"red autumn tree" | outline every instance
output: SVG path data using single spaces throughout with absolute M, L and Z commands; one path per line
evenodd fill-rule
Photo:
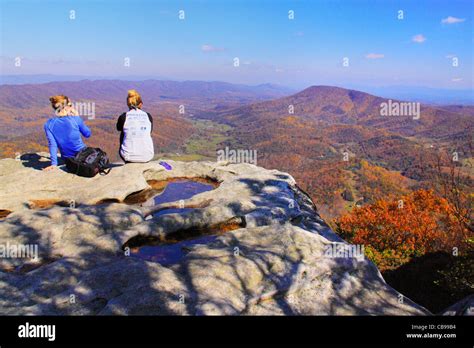
M 406 262 L 413 256 L 420 256 L 426 253 L 437 251 L 453 252 L 454 247 L 460 252 L 470 247 L 468 238 L 472 238 L 472 234 L 458 218 L 454 208 L 447 200 L 435 194 L 430 190 L 419 190 L 403 196 L 398 200 L 388 201 L 380 200 L 372 204 L 357 208 L 337 221 L 338 231 L 345 239 L 355 244 L 361 244 L 365 246 L 366 255 L 371 259 L 383 270 L 398 266 Z

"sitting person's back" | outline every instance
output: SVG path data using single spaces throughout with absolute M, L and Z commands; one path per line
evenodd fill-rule
M 56 117 L 51 118 L 45 123 L 44 128 L 47 137 L 51 160 L 51 166 L 45 169 L 51 169 L 51 167 L 57 166 L 57 150 L 59 150 L 63 159 L 73 158 L 81 150 L 86 147 L 82 139 L 81 135 L 87 138 L 91 136 L 91 131 L 85 124 L 80 116 L 78 116 L 76 111 L 70 107 L 70 102 L 68 98 L 64 96 L 56 96 L 50 98 L 53 107 L 56 111 Z
M 153 159 L 154 155 L 154 148 L 151 133 L 153 126 L 153 120 L 150 114 L 141 110 L 142 102 L 140 95 L 134 89 L 128 92 L 127 104 L 128 104 L 130 110 L 120 116 L 117 122 L 117 130 L 121 132 L 120 139 L 120 157 L 126 162 L 147 162 Z

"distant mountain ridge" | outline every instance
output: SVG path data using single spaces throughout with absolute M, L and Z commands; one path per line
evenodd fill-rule
M 407 136 L 419 135 L 426 137 L 440 138 L 463 134 L 472 129 L 472 111 L 470 107 L 453 106 L 441 107 L 435 107 L 428 105 L 421 105 L 420 119 L 416 120 L 409 116 L 381 116 L 381 103 L 387 103 L 389 99 L 376 96 L 363 92 L 331 86 L 312 86 L 298 93 L 273 100 L 255 103 L 228 110 L 220 111 L 213 113 L 207 113 L 201 117 L 227 122 L 234 126 L 249 126 L 250 124 L 265 123 L 285 117 L 293 116 L 305 121 L 321 122 L 331 125 L 339 124 L 364 126 L 373 129 L 391 131 Z M 403 101 L 391 100 L 395 102 L 406 103 Z
M 420 102 L 432 105 L 450 105 L 457 104 L 474 106 L 474 89 L 440 88 L 406 85 L 374 86 L 351 84 L 337 85 L 342 88 L 355 90 L 386 98 Z M 88 80 L 96 81 L 101 80 L 140 81 L 150 80 L 171 81 L 182 82 L 185 80 L 157 75 L 132 75 L 118 76 L 76 75 L 33 74 L 17 74 L 15 75 L 0 75 L 0 85 L 39 84 L 54 82 L 68 82 Z M 296 87 L 290 84 L 289 87 L 277 86 L 281 89 L 288 90 L 288 95 L 307 87 L 299 85 Z M 276 85 L 271 83 L 264 84 L 265 85 Z
M 224 82 L 188 81 L 153 80 L 135 81 L 113 80 L 84 80 L 80 81 L 69 81 L 51 82 L 39 84 L 0 85 L 0 106 L 22 108 L 45 105 L 50 95 L 61 94 L 67 95 L 73 99 L 123 101 L 128 89 L 137 89 L 147 102 L 156 102 L 166 100 L 185 100 L 200 99 L 198 100 L 237 102 L 241 103 L 272 99 L 291 94 L 292 90 L 281 86 L 270 84 L 263 84 L 255 86 L 228 83 Z

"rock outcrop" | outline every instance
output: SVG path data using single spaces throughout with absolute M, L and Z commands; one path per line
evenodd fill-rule
M 5 159 L 0 161 L 0 208 L 5 216 L 0 223 L 0 246 L 38 245 L 38 259 L 3 257 L 0 261 L 0 314 L 78 315 L 83 314 L 162 315 L 166 314 L 191 315 L 424 315 L 430 313 L 386 284 L 375 265 L 366 258 L 350 257 L 328 251 L 353 249 L 330 230 L 318 214 L 313 203 L 289 174 L 252 165 L 205 162 L 169 162 L 174 169 L 167 171 L 157 162 L 116 166 L 109 175 L 88 179 L 72 175 L 59 168 L 51 173 L 39 170 L 48 159 L 39 154 L 32 154 L 19 160 Z M 198 206 L 183 213 L 166 214 L 147 219 L 144 207 L 123 203 L 130 195 L 150 188 L 149 183 L 175 177 L 202 178 L 220 183 L 214 190 L 198 194 L 183 202 L 186 206 Z M 149 240 L 164 240 L 171 235 L 185 237 L 185 233 L 194 229 L 201 231 L 237 220 L 242 224 L 220 235 L 213 242 L 192 246 L 178 263 L 166 266 L 130 255 L 128 245 Z

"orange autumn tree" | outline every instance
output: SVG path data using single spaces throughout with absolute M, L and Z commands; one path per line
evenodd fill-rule
M 420 256 L 426 253 L 437 251 L 446 251 L 452 253 L 454 246 L 460 251 L 468 247 L 469 232 L 454 214 L 454 210 L 447 200 L 437 195 L 432 190 L 419 190 L 403 196 L 398 200 L 391 201 L 379 200 L 373 204 L 354 209 L 348 214 L 337 220 L 337 231 L 345 239 L 354 244 L 362 244 L 365 248 L 366 255 L 379 266 L 382 270 L 396 267 L 406 262 L 413 256 Z

